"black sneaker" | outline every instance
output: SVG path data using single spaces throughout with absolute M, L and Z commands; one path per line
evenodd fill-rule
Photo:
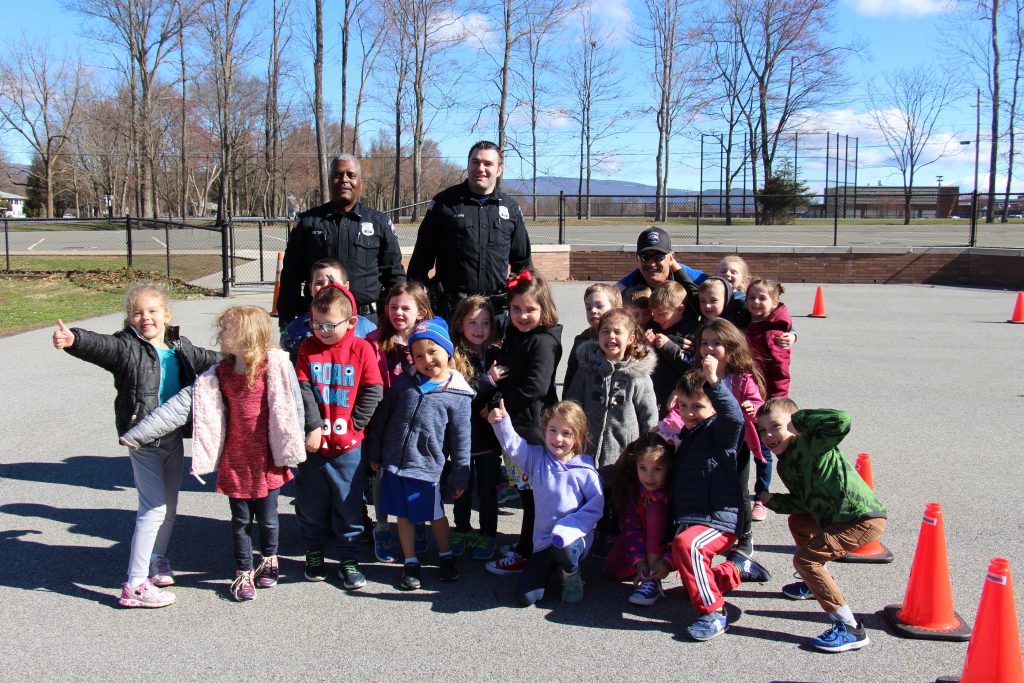
M 763 583 L 771 580 L 771 574 L 769 570 L 741 552 L 734 550 L 727 555 L 727 560 L 732 562 L 738 567 L 741 581 L 746 582 L 756 582 Z
M 417 563 L 404 563 L 403 576 L 399 588 L 408 591 L 417 590 L 421 588 L 420 571 L 420 565 Z
M 439 577 L 442 582 L 450 582 L 458 580 L 460 576 L 453 557 L 439 557 Z
M 324 553 L 321 551 L 311 551 L 306 553 L 305 564 L 305 576 L 306 580 L 315 582 L 324 581 L 326 578 L 326 569 L 324 559 Z
M 359 569 L 357 562 L 354 560 L 344 560 L 339 567 L 339 577 L 342 579 L 344 588 L 348 590 L 356 590 L 365 587 L 366 581 L 364 574 Z

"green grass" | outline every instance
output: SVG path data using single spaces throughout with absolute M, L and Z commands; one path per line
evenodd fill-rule
M 114 270 L 125 268 L 127 259 L 123 256 L 11 256 L 11 269 L 18 271 L 69 271 Z M 212 274 L 221 272 L 222 267 L 220 254 L 200 254 L 178 255 L 171 254 L 171 277 L 186 281 L 190 281 Z M 164 255 L 145 255 L 133 257 L 133 267 L 138 270 L 167 276 L 166 258 Z M 249 260 L 236 258 L 235 263 L 236 268 Z
M 8 227 L 11 232 L 50 232 L 73 231 L 125 231 L 125 220 L 115 218 L 112 222 L 106 219 L 86 220 L 58 220 L 38 222 L 34 220 L 30 222 L 23 222 L 15 220 L 8 221 Z
M 123 305 L 124 293 L 128 286 L 142 279 L 162 281 L 172 299 L 183 299 L 217 295 L 214 291 L 192 286 L 180 280 L 170 280 L 123 267 L 119 270 L 84 273 L 61 273 L 30 277 L 20 276 L 0 277 L 0 336 L 11 334 L 54 324 L 57 318 L 79 320 L 119 311 Z

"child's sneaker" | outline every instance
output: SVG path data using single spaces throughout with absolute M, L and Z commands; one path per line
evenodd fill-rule
M 415 527 L 415 544 L 414 549 L 417 554 L 425 553 L 429 548 L 429 538 L 427 532 L 426 524 L 417 524 Z
M 738 550 L 734 550 L 727 555 L 727 560 L 733 562 L 739 570 L 740 578 L 742 582 L 757 582 L 762 583 L 770 581 L 771 577 L 769 570 Z
M 258 588 L 271 588 L 277 585 L 279 577 L 279 565 L 277 556 L 268 556 L 262 558 L 261 562 L 255 573 L 256 578 L 255 583 Z
M 814 648 L 826 652 L 842 652 L 859 649 L 869 645 L 870 641 L 862 624 L 851 627 L 841 622 L 835 621 L 832 627 L 817 637 L 811 640 L 811 644 Z
M 488 572 L 497 575 L 504 575 L 521 573 L 527 564 L 527 558 L 514 551 L 511 550 L 500 558 L 486 563 L 485 567 Z
M 256 589 L 253 580 L 253 571 L 237 570 L 235 579 L 231 585 L 230 592 L 233 598 L 237 601 L 249 601 L 255 599 L 256 595 Z
M 439 577 L 442 582 L 450 582 L 458 580 L 460 575 L 455 563 L 454 557 L 439 557 Z
M 419 563 L 405 563 L 403 570 L 403 576 L 399 588 L 408 591 L 417 590 L 421 588 L 420 569 Z
M 504 504 L 519 498 L 518 490 L 514 487 L 506 483 L 498 484 L 497 501 L 499 505 Z
M 356 560 L 345 560 L 341 562 L 339 569 L 339 578 L 343 580 L 343 585 L 346 590 L 357 590 L 366 586 L 366 580 L 364 574 L 360 571 Z
M 173 572 L 167 557 L 159 557 L 154 561 L 150 563 L 150 580 L 153 585 L 160 588 L 168 587 L 175 584 Z
M 646 606 L 652 606 L 660 597 L 664 597 L 664 593 L 660 581 L 651 580 L 642 580 L 627 600 L 632 604 Z
M 707 641 L 724 633 L 727 629 L 727 617 L 724 610 L 717 610 L 707 614 L 703 615 L 687 628 L 688 632 L 692 638 L 698 641 Z
M 175 595 L 154 585 L 147 579 L 137 587 L 132 588 L 127 583 L 123 584 L 119 604 L 124 607 L 158 608 L 173 604 L 176 600 Z
M 374 550 L 375 555 L 378 561 L 385 563 L 394 563 L 397 559 L 394 552 L 394 545 L 392 532 L 390 528 L 386 529 L 379 529 L 375 528 L 373 532 Z
M 768 509 L 759 499 L 752 504 L 751 517 L 753 521 L 764 521 L 768 514 Z
M 305 564 L 305 577 L 307 581 L 319 582 L 326 580 L 326 568 L 324 560 L 324 553 L 321 551 L 311 551 L 306 553 Z
M 481 533 L 477 538 L 473 546 L 472 553 L 472 559 L 480 561 L 487 561 L 492 559 L 496 553 L 495 542 L 494 538 Z
M 805 582 L 801 581 L 785 585 L 781 590 L 784 596 L 792 600 L 807 600 L 815 598 Z
M 450 549 L 454 557 L 460 557 L 464 554 L 465 550 L 468 545 L 473 545 L 475 540 L 475 533 L 457 530 L 452 532 L 450 545 Z
M 562 589 L 561 598 L 563 603 L 577 603 L 583 600 L 583 591 L 584 585 L 579 568 L 574 572 L 568 573 L 563 570 L 561 573 L 562 579 Z

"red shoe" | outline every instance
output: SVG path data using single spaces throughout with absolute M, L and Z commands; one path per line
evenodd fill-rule
M 760 501 L 755 501 L 752 506 L 751 517 L 753 521 L 764 521 L 768 514 L 768 508 Z
M 514 551 L 510 551 L 497 560 L 486 563 L 485 567 L 488 572 L 497 575 L 505 575 L 521 573 L 524 569 L 527 563 L 528 559 Z

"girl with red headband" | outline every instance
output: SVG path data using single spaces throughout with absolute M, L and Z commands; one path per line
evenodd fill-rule
M 558 314 L 551 291 L 543 277 L 534 270 L 523 270 L 508 282 L 509 305 L 507 326 L 501 351 L 496 362 L 477 385 L 482 396 L 492 395 L 491 403 L 496 403 L 500 393 L 515 430 L 528 444 L 541 445 L 545 444 L 541 422 L 541 414 L 545 408 L 556 403 L 555 374 L 561 355 L 562 326 L 558 322 Z M 500 575 L 520 573 L 533 551 L 534 501 L 527 476 L 509 462 L 510 470 L 516 473 L 523 509 L 523 517 L 519 541 L 501 557 L 487 564 L 488 571 Z

